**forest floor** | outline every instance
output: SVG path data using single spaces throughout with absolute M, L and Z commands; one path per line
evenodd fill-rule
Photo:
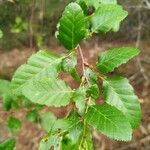
M 134 87 L 136 93 L 139 97 L 142 109 L 142 118 L 140 127 L 134 131 L 132 141 L 130 142 L 119 142 L 111 140 L 104 136 L 94 131 L 93 133 L 95 149 L 100 150 L 150 150 L 150 83 L 149 85 L 150 79 L 150 43 L 146 42 L 141 42 L 141 52 L 140 57 L 142 66 L 138 64 L 136 58 L 132 60 L 125 65 L 123 65 L 118 69 L 114 72 L 119 74 L 123 74 L 129 78 L 131 83 Z M 26 110 L 24 109 L 20 109 L 16 111 L 9 111 L 7 112 L 2 109 L 2 102 L 0 99 L 0 141 L 4 140 L 5 138 L 14 136 L 17 139 L 16 150 L 38 150 L 38 144 L 40 140 L 44 134 L 44 132 L 38 124 L 30 123 L 32 122 L 27 121 L 26 116 L 25 118 Z M 24 48 L 20 50 L 18 49 L 14 49 L 10 51 L 4 51 L 0 50 L 0 78 L 6 79 L 10 79 L 17 67 L 24 63 L 27 59 L 34 51 L 34 49 Z M 104 50 L 112 47 L 131 46 L 135 46 L 134 42 L 116 41 L 107 41 L 105 42 L 97 39 L 89 42 L 89 43 L 85 42 L 81 44 L 84 56 L 88 62 L 93 64 L 96 60 L 99 53 Z M 12 115 L 12 114 L 16 116 L 22 120 L 23 124 L 21 130 L 18 135 L 12 135 L 6 127 L 5 122 L 8 116 Z M 57 53 L 60 53 L 64 52 L 63 48 L 57 45 L 57 46 L 53 45 L 47 49 L 52 50 Z M 61 116 L 66 110 L 62 109 L 56 110 L 57 109 L 52 109 L 57 116 Z M 66 78 L 66 80 L 70 81 L 70 78 Z

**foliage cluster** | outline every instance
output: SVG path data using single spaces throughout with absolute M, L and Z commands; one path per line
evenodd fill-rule
M 1 94 L 3 97 L 3 104 L 5 109 L 8 110 L 15 107 L 24 106 L 33 108 L 26 115 L 29 120 L 35 122 L 39 122 L 47 134 L 41 141 L 39 147 L 40 150 L 49 150 L 50 148 L 59 149 L 91 150 L 94 149 L 92 138 L 92 130 L 94 129 L 115 140 L 130 141 L 132 137 L 132 129 L 138 127 L 141 116 L 141 110 L 138 98 L 134 93 L 134 91 L 127 78 L 118 75 L 110 76 L 109 73 L 115 71 L 113 70 L 139 54 L 139 50 L 137 48 L 129 47 L 113 48 L 99 54 L 98 59 L 94 67 L 86 62 L 79 44 L 82 40 L 92 37 L 93 34 L 104 33 L 111 31 L 118 31 L 121 21 L 126 18 L 128 13 L 123 9 L 121 5 L 118 5 L 116 0 L 78 0 L 67 5 L 57 26 L 56 37 L 66 49 L 66 53 L 60 55 L 51 53 L 45 50 L 41 50 L 34 54 L 28 59 L 27 63 L 20 66 L 15 73 L 12 79 L 11 83 L 7 81 L 1 80 Z M 68 104 L 73 103 L 73 107 L 64 118 L 56 118 L 53 113 L 47 112 L 40 114 L 39 111 L 46 106 L 60 107 L 70 105 Z M 79 88 L 73 89 L 63 80 L 59 76 L 60 72 L 68 73 L 75 80 L 79 83 Z M 8 127 L 15 133 L 21 126 L 20 121 L 11 116 L 7 121 Z M 82 73 L 76 69 L 78 56 L 81 56 Z M 103 104 L 98 104 L 96 100 L 98 99 L 100 94 L 102 94 L 104 100 Z M 14 146 L 14 140 L 10 139 L 0 145 L 4 147 L 6 142 L 9 142 L 12 147 Z M 100 85 L 99 79 L 103 83 Z M 91 5 L 93 9 L 91 12 Z M 102 86 L 102 92 L 100 89 Z M 17 99 L 23 99 L 21 101 Z

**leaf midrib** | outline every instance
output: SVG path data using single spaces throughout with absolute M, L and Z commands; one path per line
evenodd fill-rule
M 113 123 L 115 122 L 113 122 L 102 113 L 95 108 L 96 107 L 90 106 L 101 115 L 107 120 L 113 124 L 119 131 L 124 132 L 121 130 L 120 129 L 118 126 L 115 126 L 117 125 Z
M 105 53 L 105 56 L 102 56 L 103 59 L 101 59 L 101 63 L 106 63 L 108 62 L 115 59 L 120 59 L 116 57 L 121 57 L 121 56 L 127 55 L 131 53 L 131 50 L 128 52 L 127 53 L 123 53 L 121 54 L 121 53 L 118 53 L 118 55 L 117 56 L 116 55 L 111 58 L 111 59 L 108 58 L 108 59 L 104 59 L 104 57 L 106 57 L 106 53 Z M 132 58 L 134 54 L 132 54 L 132 56 L 130 58 Z M 135 55 L 137 55 L 137 53 Z M 120 50 L 120 49 L 119 49 Z M 106 51 L 107 52 L 107 51 Z
M 128 113 L 128 109 L 126 108 L 124 103 L 122 99 L 118 93 L 116 92 L 115 87 L 114 89 L 112 85 L 111 87 L 111 84 L 106 80 L 105 79 L 106 84 L 111 88 L 114 93 L 116 93 L 115 96 L 116 94 L 119 100 L 122 104 L 122 105 L 124 108 L 126 112 L 126 113 L 130 115 L 130 113 Z M 108 103 L 112 105 L 110 102 Z M 108 101 L 107 100 L 107 102 L 108 102 Z M 120 108 L 119 107 L 119 109 L 120 109 Z

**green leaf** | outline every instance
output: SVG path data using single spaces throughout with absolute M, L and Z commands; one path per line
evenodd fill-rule
M 67 118 L 59 119 L 57 119 L 54 115 L 50 115 L 52 116 L 49 116 L 49 118 L 52 117 L 50 118 L 52 119 L 48 120 L 48 115 L 47 118 L 47 123 L 51 124 L 50 125 L 47 129 L 47 132 L 49 128 L 50 130 L 49 131 L 49 133 L 62 132 L 60 131 L 65 132 L 70 129 L 68 128 L 72 125 L 71 122 L 69 122 Z M 46 124 L 46 119 L 45 122 Z
M 11 28 L 11 32 L 14 33 L 19 33 L 27 30 L 28 28 L 28 23 L 21 18 L 22 17 L 17 16 L 15 19 L 15 23 Z
M 98 105 L 92 106 L 89 108 L 87 113 L 85 117 L 87 121 L 87 123 L 91 125 L 93 127 L 107 136 L 113 139 L 124 141 L 128 141 L 131 140 L 132 130 L 130 124 L 126 118 L 121 111 L 120 111 L 114 107 L 107 104 L 101 104 L 103 105 Z
M 11 96 L 9 94 L 8 92 L 8 94 L 5 94 L 1 97 L 3 97 L 2 102 L 3 100 L 3 107 L 5 111 L 7 111 L 11 109 L 12 107 L 12 101 L 13 101 Z
M 47 114 L 45 112 L 46 118 L 46 120 L 44 115 L 45 124 L 44 122 L 44 128 L 45 126 L 48 132 L 49 129 L 49 132 L 48 137 L 43 138 L 43 139 L 40 144 L 40 148 L 43 148 L 40 150 L 45 150 L 50 149 L 50 147 L 54 146 L 56 149 L 60 149 L 60 142 L 63 141 L 62 142 L 61 146 L 62 146 L 61 148 L 71 148 L 71 147 L 75 149 L 75 145 L 77 149 L 77 144 L 83 130 L 83 124 L 82 124 L 78 114 L 74 112 L 72 112 L 67 118 L 61 119 L 56 119 L 56 117 L 52 114 L 51 113 Z M 62 140 L 62 136 L 65 140 L 66 141 Z M 49 124 L 50 126 L 49 128 L 48 126 Z M 58 146 L 58 147 L 56 146 L 57 144 Z M 63 143 L 66 142 L 68 143 Z M 47 122 L 47 125 L 46 124 Z M 70 142 L 67 142 L 68 141 Z
M 18 99 L 14 100 L 14 98 L 12 102 L 11 100 L 11 108 L 14 109 L 19 109 L 20 108 L 19 104 Z
M 132 87 L 129 83 L 129 82 L 126 78 L 122 77 L 115 76 L 115 77 L 110 78 L 106 78 L 103 82 L 103 93 L 105 101 L 109 104 L 112 105 L 124 113 L 124 114 L 127 118 L 131 124 L 132 128 L 136 128 L 139 124 L 141 117 L 141 113 L 140 104 L 138 100 L 138 98 L 134 93 L 134 91 Z
M 46 131 L 51 133 L 52 132 L 59 131 L 57 130 L 62 130 L 63 132 L 66 131 L 71 130 L 69 131 L 76 129 L 76 126 L 80 127 L 80 125 L 79 125 L 81 121 L 78 119 L 80 119 L 78 115 L 75 113 L 71 113 L 67 118 L 59 119 L 56 118 L 53 113 L 49 112 L 46 112 L 42 114 L 41 117 L 41 124 L 42 128 L 46 130 Z M 76 134 L 77 136 L 77 133 Z
M 3 33 L 1 29 L 0 30 L 0 40 L 3 36 Z
M 99 32 L 103 32 L 105 33 L 115 28 L 116 26 L 116 24 L 118 24 L 126 17 L 128 13 L 124 10 L 123 10 L 121 6 L 113 4 L 103 4 L 101 5 L 100 5 L 93 15 L 91 17 L 92 29 L 91 27 L 92 32 L 99 33 Z
M 63 137 L 62 145 L 62 149 L 70 149 L 70 148 L 74 150 L 78 149 L 81 139 L 81 138 L 83 131 L 83 122 L 81 120 L 80 116 L 74 111 L 72 112 L 71 112 L 69 116 L 67 118 L 63 119 L 59 119 L 56 125 L 57 126 L 61 126 L 62 131 L 65 133 Z M 63 126 L 63 129 L 61 124 L 60 120 L 61 121 L 65 122 L 66 126 Z
M 0 96 L 2 96 L 2 95 L 7 93 L 8 91 L 9 93 L 10 87 L 10 82 L 7 80 L 0 79 Z
M 56 36 L 61 43 L 66 49 L 71 50 L 75 48 L 83 38 L 85 38 L 87 32 L 86 29 L 86 17 L 84 15 L 82 8 L 76 3 L 70 3 L 65 9 L 58 25 L 58 31 L 56 32 Z
M 85 15 L 88 15 L 88 7 L 85 1 L 83 0 L 77 0 L 75 1 L 79 4 L 83 11 Z
M 46 112 L 42 114 L 41 115 L 41 127 L 48 132 L 54 129 L 56 121 L 57 121 L 57 119 L 54 115 L 54 114 L 50 112 Z
M 70 58 L 66 58 L 62 60 L 62 70 L 67 73 L 70 73 L 73 78 L 79 81 L 80 81 L 80 77 L 75 67 L 76 67 L 77 63 L 77 56 L 75 52 L 73 52 L 70 56 Z
M 92 85 L 97 83 L 97 78 L 98 80 L 96 73 L 90 69 L 88 68 L 86 68 L 85 73 L 88 79 L 90 84 Z
M 117 4 L 117 0 L 85 0 L 88 6 L 90 6 L 90 5 L 95 7 L 96 9 L 102 4 Z M 115 32 L 117 32 L 119 30 L 120 24 L 121 23 L 116 23 L 116 26 L 115 24 L 112 30 Z
M 52 135 L 48 137 L 48 139 L 47 137 L 45 141 L 44 139 L 42 140 L 41 141 L 39 146 L 39 150 L 48 150 L 52 149 L 52 146 L 54 150 L 60 150 L 61 148 L 61 143 L 62 137 L 56 135 Z
M 23 100 L 21 102 L 21 106 L 27 108 L 31 106 L 32 105 L 31 101 L 24 97 L 24 96 L 20 99 Z
M 26 118 L 31 122 L 35 122 L 35 123 L 39 121 L 39 115 L 37 111 L 38 110 L 30 110 L 32 111 L 28 111 L 26 115 Z
M 62 148 L 61 146 L 62 150 L 71 150 L 69 149 L 74 150 L 78 150 L 79 148 L 79 143 L 81 139 L 79 137 L 79 141 L 75 144 L 72 144 L 71 140 L 67 138 L 63 138 L 62 143 Z
M 73 99 L 77 108 L 78 108 L 78 112 L 81 114 L 84 114 L 86 105 L 86 89 L 84 87 L 80 87 L 80 88 L 76 90 L 73 96 Z
M 101 2 L 99 3 L 106 4 L 117 4 L 117 0 L 98 0 Z
M 88 89 L 87 92 L 92 99 L 96 100 L 99 96 L 99 88 L 97 84 L 95 84 L 91 85 Z
M 60 70 L 60 66 L 62 59 L 62 58 L 54 54 L 46 52 L 47 51 L 40 51 L 35 54 L 34 54 L 28 59 L 27 64 L 25 64 L 18 68 L 13 77 L 11 85 L 13 90 L 18 94 L 20 95 L 22 91 L 22 88 L 27 84 L 33 81 L 34 80 L 41 80 L 42 78 L 54 76 L 57 77 L 58 71 Z
M 82 136 L 79 143 L 78 148 L 80 150 L 93 150 L 94 149 L 93 144 L 92 137 L 92 133 L 91 129 L 87 126 L 86 125 L 85 131 L 82 132 L 85 132 L 84 138 L 82 134 Z
M 105 73 L 112 72 L 114 69 L 122 64 L 126 63 L 126 62 L 140 53 L 139 49 L 130 47 L 123 47 L 121 48 L 114 48 L 104 52 L 100 54 L 99 58 L 97 62 L 97 67 L 101 72 Z
M 120 25 L 122 23 L 116 23 L 112 29 L 113 32 L 115 32 L 119 31 Z
M 87 147 L 86 145 L 87 149 L 88 150 L 94 150 L 93 142 L 92 137 L 92 133 L 91 129 L 87 128 L 86 131 L 86 141 L 87 145 L 86 143 Z
M 66 123 L 67 121 L 68 127 L 65 129 L 68 131 L 68 135 L 67 133 L 66 137 L 71 140 L 72 145 L 76 144 L 81 136 L 81 135 L 83 131 L 83 122 L 82 122 L 80 117 L 79 116 L 76 112 L 72 112 L 68 118 L 66 118 Z
M 33 103 L 37 103 L 42 105 L 53 106 L 59 107 L 60 106 L 64 106 L 68 105 L 71 100 L 73 93 L 73 92 L 69 86 L 62 80 L 57 79 L 53 78 L 44 78 L 41 80 L 34 80 L 30 81 L 27 85 L 23 87 L 22 91 L 23 95 L 33 102 Z
M 15 133 L 19 132 L 19 131 L 21 127 L 21 121 L 18 119 L 12 116 L 10 116 L 7 120 L 7 126 L 10 130 L 11 132 Z
M 0 95 L 2 98 L 4 111 L 5 110 L 7 111 L 11 109 L 15 102 L 16 98 L 12 93 L 10 86 L 10 81 L 0 79 Z
M 89 6 L 93 6 L 97 9 L 101 4 L 117 4 L 117 0 L 77 0 L 78 4 L 79 3 L 83 2 L 81 3 L 85 2 L 86 5 Z
M 77 113 L 73 111 L 74 112 L 71 112 L 67 118 L 60 119 L 59 118 L 56 122 L 54 126 L 54 130 L 62 130 L 62 131 L 67 133 L 66 137 L 67 137 L 71 140 L 72 140 L 73 143 L 76 143 L 76 139 L 77 141 L 81 133 L 83 128 L 83 124 L 80 117 Z
M 0 144 L 0 149 L 3 150 L 14 150 L 16 142 L 15 139 L 8 139 L 6 140 L 1 143 Z

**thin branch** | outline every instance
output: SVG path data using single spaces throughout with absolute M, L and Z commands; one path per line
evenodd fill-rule
M 141 32 L 143 25 L 142 14 L 141 14 L 143 3 L 143 2 L 142 0 L 139 7 L 138 18 L 138 25 L 139 23 L 138 27 L 138 31 L 136 43 L 136 47 L 139 48 L 140 46 L 141 36 Z M 147 81 L 149 84 L 149 80 L 145 72 L 145 70 L 143 66 L 142 65 L 141 60 L 139 55 L 137 58 L 137 63 L 139 68 L 142 75 L 146 82 Z
M 85 74 L 85 70 L 84 61 L 85 63 L 83 53 L 81 48 L 80 45 L 78 45 L 79 53 L 81 57 L 82 65 L 83 77 Z
M 29 38 L 30 42 L 29 40 L 30 48 L 34 47 L 33 46 L 33 34 L 34 36 L 33 25 L 34 14 L 35 4 L 35 0 L 33 0 L 31 10 L 31 14 L 29 22 L 29 36 L 30 34 Z
M 90 83 L 87 76 L 86 75 L 85 61 L 84 58 L 82 50 L 79 44 L 78 46 L 79 54 L 81 58 L 82 68 L 83 75 L 81 84 L 80 85 L 84 84 L 83 85 L 85 84 L 85 80 L 89 86 L 90 84 Z M 79 149 L 80 149 L 84 148 L 84 145 L 86 141 L 86 130 L 87 126 L 86 119 L 85 118 L 83 124 L 84 124 L 82 137 L 81 140 L 79 147 Z M 87 103 L 85 113 L 87 113 L 91 99 L 89 96 Z
M 143 8 L 144 9 L 150 10 L 150 7 L 146 6 L 141 6 L 143 7 L 137 6 L 125 6 L 125 8 L 132 9 L 134 8 L 135 9 Z
M 44 19 L 45 7 L 46 3 L 45 0 L 41 0 L 41 9 L 42 13 L 41 22 L 41 35 L 43 33 Z
M 79 53 L 81 57 L 81 59 L 82 63 L 81 61 L 82 66 L 83 78 L 83 80 L 86 79 L 87 83 L 90 84 L 87 76 L 86 75 L 85 61 L 84 58 L 82 50 L 79 44 L 78 47 Z
M 99 79 L 104 80 L 105 80 L 105 76 L 98 71 L 95 67 L 91 65 L 86 62 L 85 61 L 84 65 L 94 71 L 97 75 Z

